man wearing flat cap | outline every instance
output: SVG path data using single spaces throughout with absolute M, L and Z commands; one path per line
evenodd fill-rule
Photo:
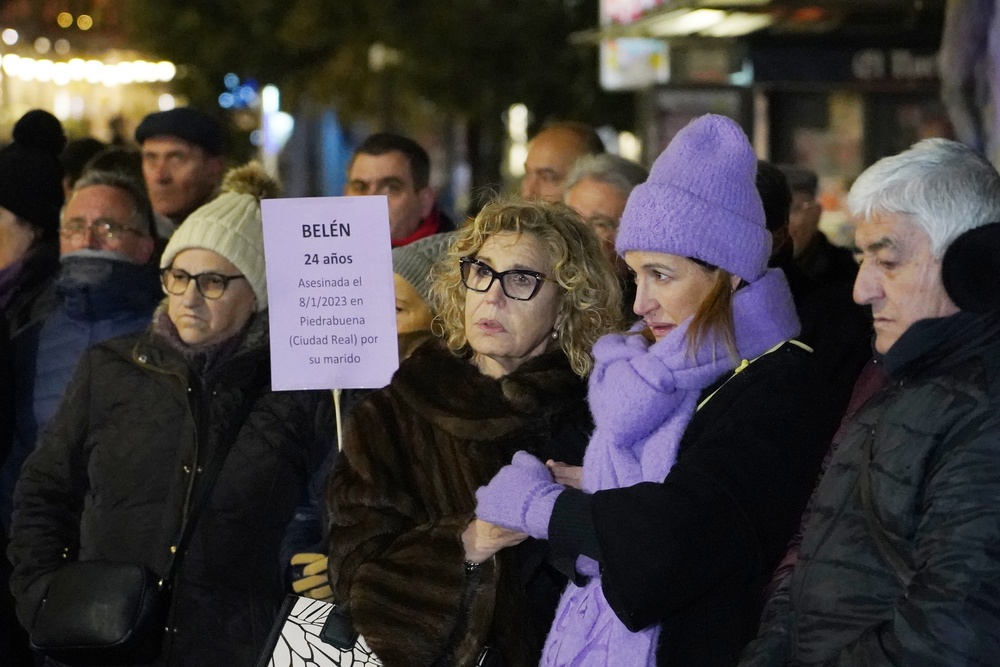
M 147 115 L 137 127 L 135 138 L 141 149 L 143 173 L 157 221 L 157 231 L 160 238 L 167 239 L 181 222 L 193 211 L 211 199 L 220 185 L 225 166 L 223 130 L 219 122 L 207 114 L 192 107 L 183 107 Z

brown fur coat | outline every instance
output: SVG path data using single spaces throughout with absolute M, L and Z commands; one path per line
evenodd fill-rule
M 584 381 L 575 375 L 561 352 L 546 353 L 499 380 L 482 375 L 468 360 L 455 357 L 435 339 L 416 350 L 397 372 L 389 386 L 366 397 L 353 412 L 346 428 L 344 447 L 327 486 L 330 521 L 330 575 L 336 599 L 350 601 L 355 626 L 386 666 L 473 665 L 485 643 L 501 653 L 502 663 L 511 667 L 537 664 L 562 581 L 555 582 L 544 558 L 537 556 L 546 544 L 532 540 L 500 552 L 476 573 L 466 575 L 461 534 L 474 515 L 476 488 L 486 483 L 521 448 L 541 457 L 580 463 L 591 426 Z

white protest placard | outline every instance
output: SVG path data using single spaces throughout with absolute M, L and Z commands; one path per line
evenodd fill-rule
M 272 387 L 277 390 L 384 387 L 399 366 L 387 201 L 386 196 L 273 199 L 261 200 L 262 209 L 270 328 Z

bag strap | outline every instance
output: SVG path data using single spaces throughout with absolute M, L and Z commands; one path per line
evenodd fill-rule
M 257 392 L 251 389 L 246 394 L 238 412 L 234 428 L 220 440 L 220 447 L 213 458 L 205 467 L 202 488 L 197 500 L 188 514 L 176 543 L 171 546 L 171 556 L 166 572 L 157 584 L 162 591 L 170 586 L 190 541 L 196 523 L 207 503 L 225 461 L 255 403 Z
M 870 464 L 873 457 L 873 448 L 876 428 L 872 427 L 869 431 L 863 446 L 861 467 L 858 483 L 858 491 L 869 537 L 873 540 L 881 558 L 892 571 L 895 577 L 905 590 L 914 576 L 914 571 L 907 563 L 899 551 L 890 540 L 887 532 L 882 522 L 875 511 L 873 483 Z

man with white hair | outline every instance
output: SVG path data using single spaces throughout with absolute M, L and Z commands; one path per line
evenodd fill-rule
M 1000 311 L 978 312 L 960 309 L 942 278 L 942 258 L 956 237 L 1000 219 L 1000 176 L 984 158 L 957 142 L 929 138 L 898 155 L 878 161 L 855 181 L 847 202 L 857 221 L 856 241 L 862 261 L 854 288 L 854 300 L 873 309 L 876 351 L 890 382 L 844 422 L 835 439 L 833 458 L 812 499 L 797 565 L 771 597 L 757 640 L 748 647 L 741 665 L 996 665 L 1000 654 L 1000 347 Z M 957 270 L 976 271 L 967 265 Z

